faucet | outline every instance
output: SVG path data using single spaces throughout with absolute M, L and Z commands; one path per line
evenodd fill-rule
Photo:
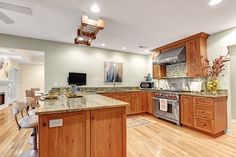
M 116 89 L 116 84 L 114 80 L 113 82 L 113 87 L 115 91 Z

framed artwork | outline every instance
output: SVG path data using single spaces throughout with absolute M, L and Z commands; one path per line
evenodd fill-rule
M 8 77 L 9 65 L 8 60 L 0 58 L 0 79 L 8 79 Z
M 105 82 L 122 82 L 123 80 L 123 63 L 115 62 L 105 62 L 104 66 Z

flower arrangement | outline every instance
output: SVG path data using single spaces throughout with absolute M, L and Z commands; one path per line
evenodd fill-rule
M 207 59 L 207 67 L 208 71 L 207 80 L 207 87 L 208 91 L 213 92 L 211 93 L 216 93 L 219 88 L 219 80 L 218 80 L 222 71 L 225 69 L 225 63 L 231 60 L 229 58 L 229 53 L 225 56 L 221 56 L 217 58 L 214 60 L 213 61 L 211 66 L 210 63 Z

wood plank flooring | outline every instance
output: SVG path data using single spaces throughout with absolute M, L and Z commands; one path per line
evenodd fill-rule
M 224 135 L 218 138 L 213 138 L 197 132 L 191 130 L 183 127 L 179 127 L 171 123 L 161 120 L 155 118 L 149 115 L 141 115 L 141 117 L 153 122 L 150 123 L 133 127 L 127 129 L 127 157 L 236 157 L 236 124 L 233 125 L 233 131 L 232 135 Z M 0 111 L 0 157 L 16 157 L 22 152 L 31 148 L 31 146 L 28 142 L 31 133 L 31 129 L 23 129 L 19 131 L 16 125 L 14 118 L 11 113 L 11 107 Z

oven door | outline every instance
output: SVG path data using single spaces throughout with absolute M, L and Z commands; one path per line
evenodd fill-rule
M 160 110 L 160 99 L 164 99 L 163 98 L 159 98 L 155 97 L 153 98 L 154 100 L 154 115 L 161 118 L 173 121 L 173 122 L 177 122 L 178 124 L 179 120 L 179 101 L 175 100 L 167 99 L 167 103 L 168 107 L 167 106 L 167 111 L 164 111 Z

